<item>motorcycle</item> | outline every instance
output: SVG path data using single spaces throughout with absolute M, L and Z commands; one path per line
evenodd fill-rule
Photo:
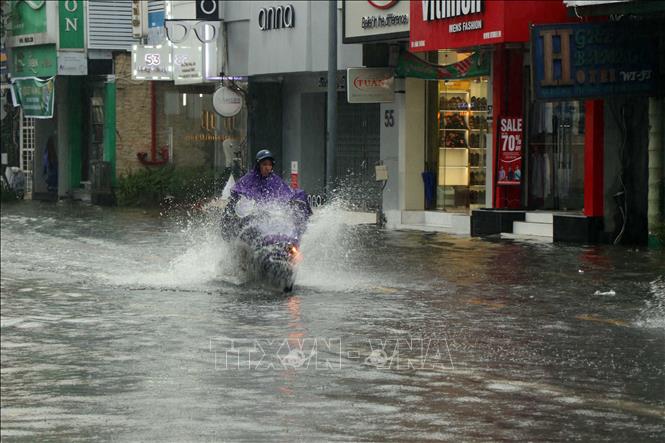
M 300 240 L 305 230 L 307 221 L 311 211 L 306 199 L 296 197 L 288 201 L 260 202 L 241 196 L 228 204 L 223 219 L 223 237 L 234 242 L 238 249 L 241 265 L 250 275 L 278 289 L 288 292 L 293 290 L 297 268 L 302 259 L 300 251 Z

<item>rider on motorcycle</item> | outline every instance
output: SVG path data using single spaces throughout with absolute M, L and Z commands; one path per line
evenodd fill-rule
M 236 209 L 239 200 L 243 197 L 258 203 L 284 203 L 292 208 L 296 224 L 299 228 L 298 237 L 300 237 L 304 231 L 307 220 L 312 213 L 306 194 L 303 190 L 290 188 L 284 180 L 272 171 L 275 162 L 273 154 L 268 149 L 262 149 L 257 154 L 254 168 L 238 180 L 231 191 L 231 197 L 224 211 L 222 218 L 223 234 L 226 240 L 236 237 L 239 233 L 242 223 Z

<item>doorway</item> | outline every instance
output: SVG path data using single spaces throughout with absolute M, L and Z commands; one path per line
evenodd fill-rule
M 532 107 L 529 126 L 527 192 L 528 198 L 528 209 L 534 210 L 582 211 L 584 202 L 584 101 L 568 101 L 566 102 L 536 102 Z
M 375 166 L 378 162 L 380 157 L 380 104 L 359 104 L 347 102 L 345 93 L 338 93 L 338 112 L 337 133 L 338 139 L 336 165 L 336 180 L 347 192 L 346 198 L 351 204 L 360 209 L 373 211 L 379 207 L 381 197 L 380 190 L 380 183 L 375 180 Z

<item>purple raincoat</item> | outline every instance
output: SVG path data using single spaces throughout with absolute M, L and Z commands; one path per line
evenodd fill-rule
M 291 189 L 278 175 L 271 173 L 266 177 L 262 177 L 258 169 L 255 168 L 239 179 L 232 189 L 231 193 L 258 201 L 268 201 L 289 202 L 293 197 L 297 195 L 296 191 Z

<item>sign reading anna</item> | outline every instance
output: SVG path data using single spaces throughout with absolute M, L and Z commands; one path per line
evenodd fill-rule
M 565 24 L 533 26 L 532 33 L 534 91 L 537 99 L 561 99 L 602 97 L 619 94 L 647 94 L 657 90 L 658 54 L 653 45 L 654 30 L 644 23 L 637 24 L 625 23 L 603 23 L 601 24 Z

